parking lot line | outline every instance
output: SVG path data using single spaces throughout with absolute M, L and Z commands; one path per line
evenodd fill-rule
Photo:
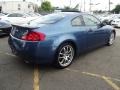
M 97 77 L 101 78 L 103 76 L 96 74 L 86 72 L 82 72 L 82 74 L 85 74 L 90 76 Z
M 120 86 L 119 88 L 115 83 L 113 83 L 111 79 L 113 78 L 103 76 L 96 74 L 85 72 L 81 72 L 84 74 L 95 77 L 101 78 L 105 81 L 113 88 L 115 89 L 113 90 L 120 90 Z M 115 80 L 115 79 L 114 78 L 114 80 Z M 116 80 L 117 80 L 117 79 L 116 78 Z
M 117 81 L 119 81 L 120 83 L 120 80 L 115 78 L 108 77 L 101 75 L 87 72 L 81 72 L 78 70 L 74 70 L 67 68 L 66 69 L 66 70 L 78 73 L 80 73 L 90 76 L 100 78 L 107 82 L 114 90 L 120 90 L 120 87 L 118 86 L 114 83 L 113 82 L 112 80 Z
M 84 74 L 91 76 L 102 78 L 104 76 L 100 75 L 91 73 L 85 72 L 81 72 Z M 107 75 L 107 78 L 115 81 L 120 82 L 120 79 L 109 77 Z M 104 77 L 106 77 L 105 75 Z
M 120 87 L 119 87 L 109 79 L 107 77 L 103 76 L 102 75 L 102 79 L 104 79 L 110 86 L 114 88 L 114 90 L 120 90 Z
M 39 76 L 40 76 L 39 67 L 40 66 L 36 65 L 34 67 L 34 76 L 33 80 L 34 78 L 33 86 L 33 90 L 40 90 L 39 83 L 40 85 L 40 83 L 39 79 L 40 81 Z

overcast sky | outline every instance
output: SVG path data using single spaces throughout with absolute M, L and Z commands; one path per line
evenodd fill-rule
M 79 4 L 82 8 L 83 11 L 84 4 L 84 0 L 49 0 L 47 0 L 51 2 L 53 6 L 60 7 L 69 6 L 70 5 L 70 1 L 71 1 L 71 7 L 73 7 L 77 4 L 79 3 Z M 90 1 L 94 4 L 100 3 L 97 5 L 92 5 L 92 10 L 108 10 L 108 1 L 110 0 L 92 0 Z M 120 0 L 112 0 L 110 1 L 114 4 L 111 4 L 111 9 L 112 9 L 116 6 L 114 5 L 120 4 Z M 86 2 L 86 6 L 85 4 L 86 10 L 87 12 L 89 10 L 89 6 L 90 0 L 85 0 Z M 28 1 L 33 2 L 40 3 L 41 0 L 25 0 Z M 21 0 L 0 0 L 1 1 L 23 1 Z

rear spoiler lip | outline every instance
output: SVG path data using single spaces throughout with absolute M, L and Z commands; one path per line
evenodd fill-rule
M 37 27 L 33 26 L 21 25 L 16 24 L 12 24 L 13 28 L 15 26 L 16 27 L 20 27 L 25 28 L 34 29 L 41 28 L 39 27 L 35 26 Z

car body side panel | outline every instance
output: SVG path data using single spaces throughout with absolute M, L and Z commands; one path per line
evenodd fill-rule
M 87 36 L 86 35 L 87 39 L 87 45 L 88 49 L 92 49 L 99 46 L 103 45 L 107 42 L 109 35 L 108 37 L 109 34 L 107 30 L 103 28 L 99 28 L 96 26 L 90 26 L 88 27 L 84 27 L 86 28 Z

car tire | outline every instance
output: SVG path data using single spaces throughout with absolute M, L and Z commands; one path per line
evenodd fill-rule
M 110 35 L 107 45 L 110 46 L 114 43 L 115 37 L 115 33 L 113 31 Z
M 70 43 L 65 43 L 61 45 L 60 45 L 58 49 L 57 48 L 56 56 L 55 60 L 56 59 L 54 64 L 57 68 L 62 69 L 63 69 L 69 66 L 69 64 L 70 66 L 72 62 L 73 62 L 75 54 L 75 50 L 74 46 Z

